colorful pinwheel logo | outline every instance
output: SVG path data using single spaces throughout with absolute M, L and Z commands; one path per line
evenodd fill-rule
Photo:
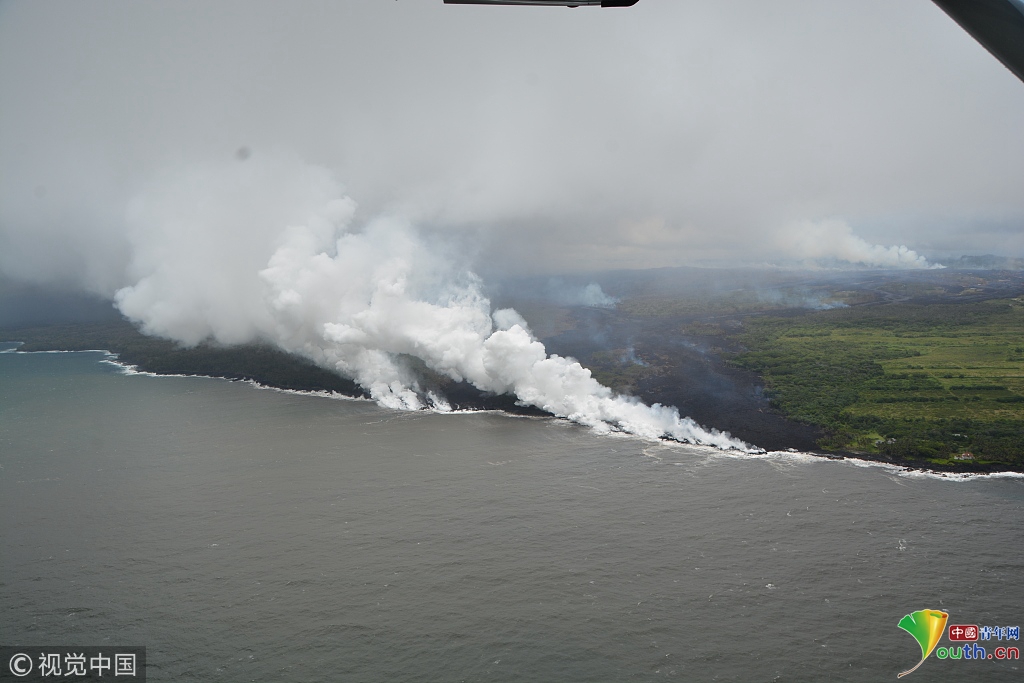
M 916 639 L 920 646 L 922 654 L 921 660 L 913 668 L 898 674 L 897 678 L 901 678 L 915 671 L 933 651 L 943 635 L 948 615 L 944 612 L 933 610 L 920 610 L 904 616 L 898 624 L 899 628 L 909 633 Z

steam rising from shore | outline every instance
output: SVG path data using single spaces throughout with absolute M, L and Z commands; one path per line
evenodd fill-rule
M 492 393 L 512 394 L 520 401 L 601 431 L 622 431 L 648 438 L 664 437 L 723 448 L 752 449 L 745 443 L 679 415 L 675 408 L 645 405 L 635 398 L 614 394 L 573 359 L 550 355 L 514 309 L 492 310 L 476 276 L 457 267 L 441 245 L 425 240 L 407 221 L 385 216 L 357 226 L 356 206 L 326 169 L 254 158 L 244 164 L 193 171 L 185 175 L 164 178 L 130 207 L 133 285 L 117 290 L 116 306 L 146 332 L 192 345 L 209 338 L 228 344 L 264 339 L 355 380 L 380 404 L 394 409 L 447 408 L 443 399 L 424 392 L 408 360 L 416 358 L 436 373 Z

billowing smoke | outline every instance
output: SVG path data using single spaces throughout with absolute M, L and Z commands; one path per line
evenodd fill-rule
M 925 257 L 903 245 L 887 246 L 872 244 L 854 234 L 852 229 L 844 220 L 831 219 L 817 222 L 803 221 L 793 225 L 781 237 L 798 257 L 821 263 L 838 261 L 872 267 L 910 269 L 943 268 L 938 264 L 930 264 Z
M 394 409 L 447 408 L 442 398 L 425 393 L 407 359 L 416 358 L 437 373 L 487 392 L 513 394 L 519 401 L 602 431 L 623 431 L 648 438 L 664 437 L 725 448 L 750 448 L 730 435 L 703 428 L 668 406 L 647 406 L 632 397 L 613 394 L 575 360 L 549 354 L 514 309 L 492 310 L 476 276 L 458 266 L 449 249 L 420 235 L 408 222 L 389 216 L 358 223 L 355 205 L 327 169 L 255 156 L 245 162 L 162 178 L 133 203 L 128 214 L 132 246 L 131 285 L 116 291 L 116 306 L 146 332 L 192 344 L 208 339 L 230 344 L 262 339 L 356 380 L 378 403 Z

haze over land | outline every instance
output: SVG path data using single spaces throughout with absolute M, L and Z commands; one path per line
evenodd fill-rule
M 8 276 L 64 279 L 108 294 L 138 279 L 126 270 L 143 239 L 129 227 L 128 207 L 172 179 L 216 167 L 226 174 L 246 173 L 236 153 L 298 173 L 304 165 L 326 168 L 358 204 L 357 225 L 386 212 L 467 245 L 462 257 L 477 273 L 651 267 L 701 262 L 747 263 L 866 259 L 874 265 L 892 265 L 889 248 L 903 246 L 933 261 L 970 252 L 1024 257 L 1024 87 L 931 2 L 642 2 L 629 10 L 445 6 L 439 0 L 284 4 L 267 2 L 173 3 L 77 2 L 58 6 L 11 2 L 0 5 L 0 264 Z M 284 205 L 292 198 L 282 190 L 257 185 L 263 200 Z M 233 234 L 220 249 L 238 246 Z
M 492 308 L 485 283 L 497 276 L 702 263 L 927 269 L 963 252 L 1023 256 L 1024 92 L 1016 80 L 930 3 L 715 3 L 701 6 L 646 2 L 627 10 L 453 7 L 424 2 L 173 4 L 78 3 L 54 9 L 22 2 L 0 5 L 0 272 L 15 280 L 75 287 L 110 299 L 145 332 L 193 345 L 208 338 L 228 345 L 264 339 L 355 379 L 384 405 L 413 408 L 431 402 L 404 357 L 416 357 L 434 371 L 596 425 L 631 423 L 637 433 L 676 433 L 678 419 L 655 409 L 637 424 L 634 404 L 609 394 L 577 362 L 548 355 L 517 312 Z
M 1024 86 L 929 0 L 643 0 L 630 9 L 445 6 L 441 0 L 0 0 L 0 614 L 0 644 L 39 643 L 39 650 L 0 646 L 0 665 L 69 663 L 84 642 L 98 675 L 111 652 L 137 652 L 154 681 L 442 681 L 797 680 L 888 681 L 919 661 L 920 648 L 896 623 L 923 607 L 949 609 L 951 623 L 1019 624 L 1024 516 Z M 1019 661 L 930 659 L 920 680 L 1019 680 Z

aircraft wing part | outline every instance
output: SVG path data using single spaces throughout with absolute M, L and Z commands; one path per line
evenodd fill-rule
M 1019 78 L 1024 82 L 1024 0 L 932 0 L 944 11 Z
M 470 4 L 493 5 L 519 5 L 542 6 L 564 6 L 568 7 L 589 6 L 616 7 L 627 7 L 636 4 L 638 0 L 444 0 L 445 4 Z

